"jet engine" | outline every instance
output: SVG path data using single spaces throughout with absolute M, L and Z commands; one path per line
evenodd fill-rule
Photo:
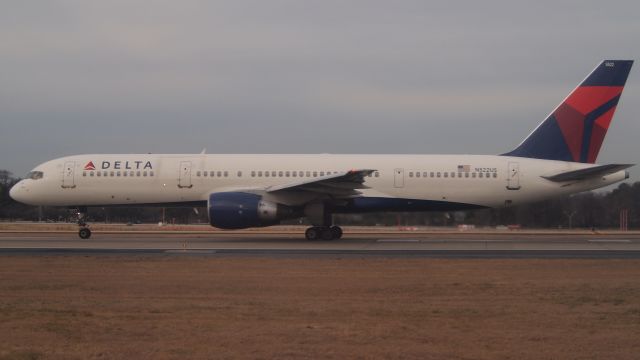
M 224 229 L 239 229 L 251 227 L 263 227 L 277 224 L 284 219 L 295 217 L 296 213 L 292 207 L 265 200 L 259 195 L 250 193 L 238 192 L 218 192 L 209 195 L 208 206 L 208 214 L 210 223 L 212 226 Z

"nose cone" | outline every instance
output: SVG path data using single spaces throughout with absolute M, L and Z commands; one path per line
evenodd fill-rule
M 20 202 L 24 202 L 24 196 L 25 190 L 24 192 L 22 181 L 21 181 L 16 184 L 10 189 L 9 196 L 16 201 Z

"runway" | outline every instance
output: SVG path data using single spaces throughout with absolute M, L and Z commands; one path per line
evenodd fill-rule
M 597 234 L 432 234 L 403 234 L 395 236 L 389 233 L 358 235 L 346 234 L 344 239 L 333 241 L 307 241 L 297 234 L 250 234 L 218 233 L 214 234 L 136 233 L 95 233 L 90 240 L 82 240 L 72 233 L 0 233 L 0 255 L 30 255 L 111 254 L 150 255 L 251 256 L 286 257 L 359 256 L 454 258 L 589 258 L 640 259 L 640 234 L 601 235 Z

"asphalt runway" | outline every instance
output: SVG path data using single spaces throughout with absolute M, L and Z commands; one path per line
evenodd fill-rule
M 589 258 L 640 259 L 640 234 L 601 235 L 597 234 L 538 234 L 530 235 L 508 234 L 391 234 L 387 233 L 358 235 L 346 234 L 344 239 L 333 241 L 307 241 L 299 234 L 247 234 L 221 233 L 211 234 L 141 233 L 96 233 L 88 240 L 79 239 L 75 233 L 6 233 L 0 233 L 0 255 L 37 255 L 104 254 L 236 256 L 301 257 L 332 256 L 388 256 L 446 258 Z

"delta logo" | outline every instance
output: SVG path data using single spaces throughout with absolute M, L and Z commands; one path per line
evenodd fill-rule
M 84 166 L 84 170 L 95 170 L 95 166 L 92 161 L 90 161 Z
M 153 164 L 149 161 L 102 161 L 101 166 L 102 170 L 108 169 L 123 170 L 153 170 Z M 96 166 L 94 165 L 93 161 L 89 161 L 84 167 L 84 170 L 96 170 Z

